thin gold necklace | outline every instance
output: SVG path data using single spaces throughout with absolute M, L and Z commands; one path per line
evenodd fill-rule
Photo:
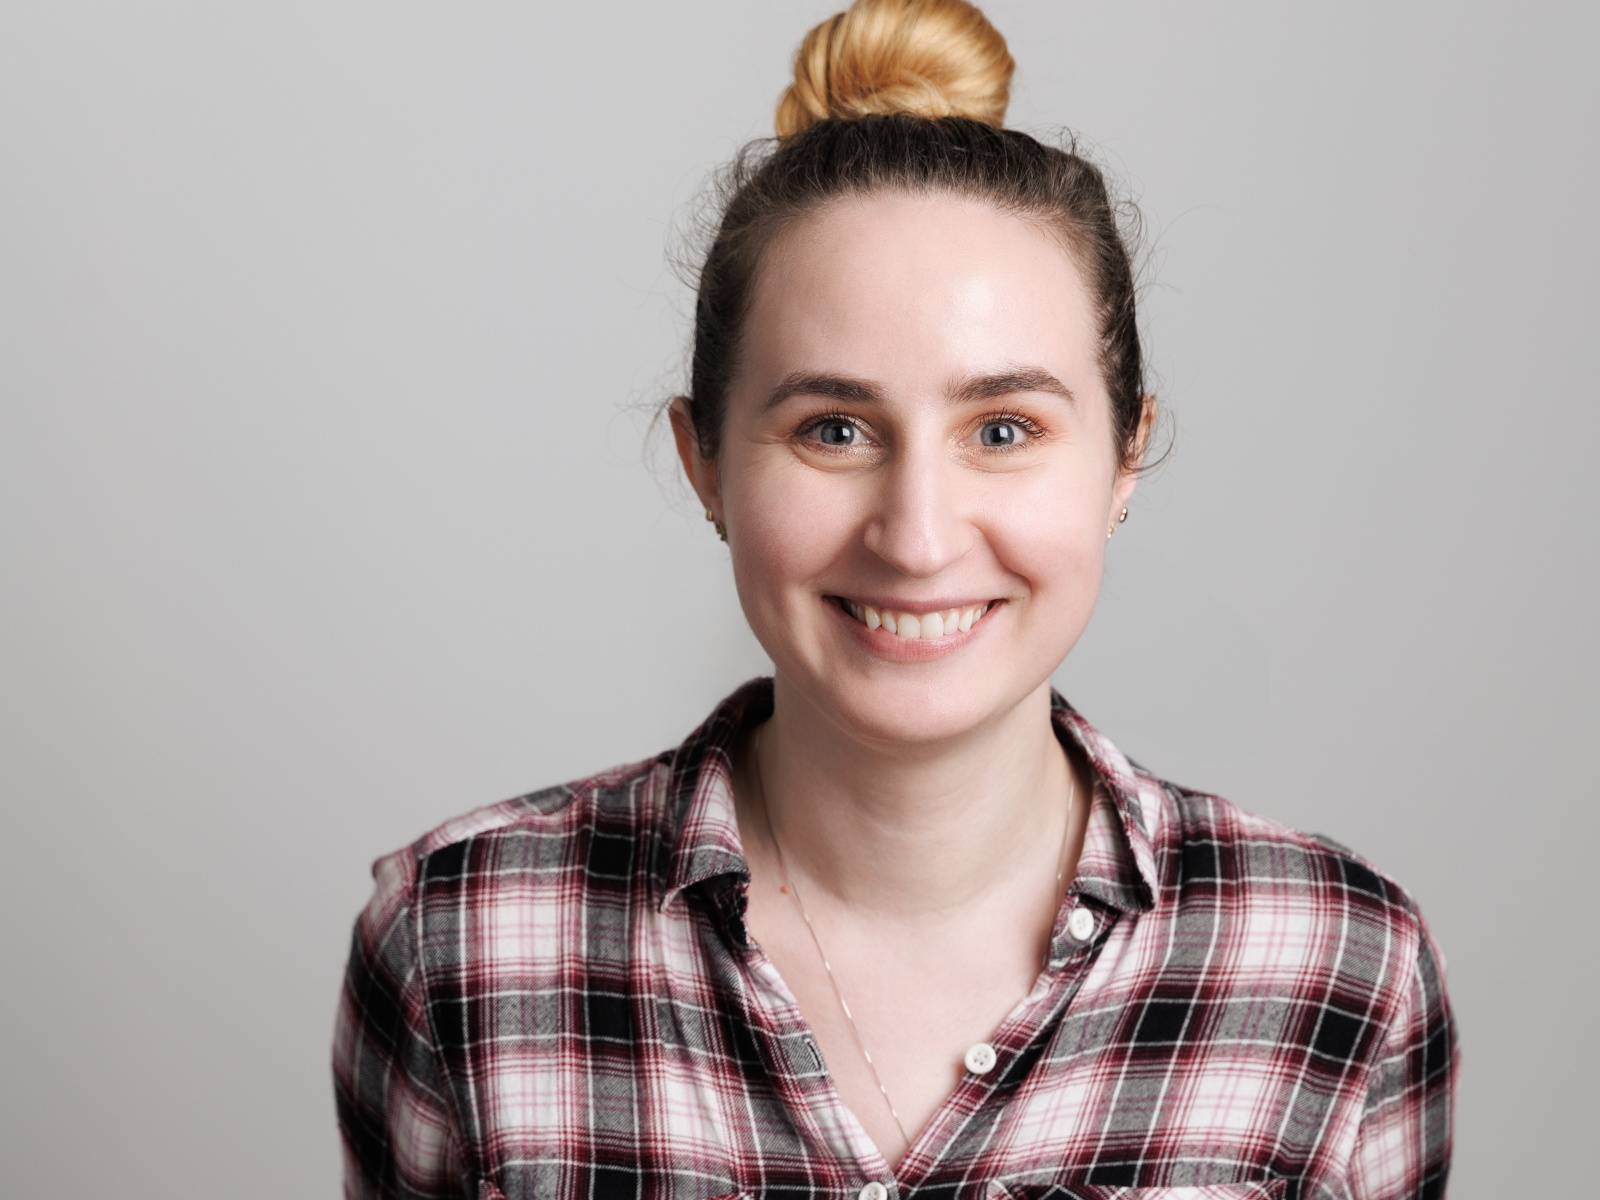
M 784 888 L 793 898 L 824 968 L 834 994 L 852 1032 L 855 1043 L 881 1094 L 907 1150 L 912 1143 L 856 1023 L 798 889 L 788 871 L 785 858 L 773 824 L 765 792 L 759 754 L 762 726 L 757 726 L 753 736 L 752 753 L 756 785 L 763 815 L 778 860 Z M 1075 798 L 1075 775 L 1069 760 L 1069 800 L 1056 877 L 1056 905 L 1060 905 L 1060 891 L 1063 880 Z M 1042 969 L 1048 969 L 1051 947 L 1047 939 Z

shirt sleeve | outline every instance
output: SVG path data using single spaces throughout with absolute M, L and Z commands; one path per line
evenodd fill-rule
M 444 1087 L 428 1020 L 417 953 L 413 904 L 416 862 L 404 851 L 378 862 L 374 872 L 378 884 L 372 899 L 357 921 L 335 1027 L 333 1067 L 337 1113 L 344 1149 L 344 1192 L 347 1200 L 454 1200 L 466 1196 L 461 1171 L 461 1143 Z
M 1417 954 L 1403 1000 L 1374 1069 L 1352 1158 L 1348 1191 L 1357 1200 L 1439 1200 L 1444 1196 L 1452 1145 L 1455 1083 L 1459 1058 L 1456 1028 L 1444 987 L 1443 958 L 1419 914 L 1420 933 Z

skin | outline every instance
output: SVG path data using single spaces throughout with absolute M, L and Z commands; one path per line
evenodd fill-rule
M 748 926 L 810 1023 L 842 1098 L 891 1165 L 908 1147 L 857 1047 L 780 867 L 774 836 L 906 1132 L 913 1140 L 961 1081 L 966 1048 L 987 1039 L 1033 988 L 1083 838 L 1091 775 L 1064 752 L 1049 723 L 1049 678 L 1089 623 L 1100 584 L 1108 528 L 1133 493 L 1136 476 L 1119 468 L 1089 295 L 1069 253 L 1038 225 L 970 199 L 890 193 L 836 201 L 792 226 L 768 249 L 754 294 L 717 460 L 701 459 L 685 401 L 675 401 L 671 416 L 683 466 L 703 504 L 726 525 L 737 589 L 748 621 L 775 664 L 775 712 L 734 770 L 740 833 L 751 868 Z M 994 601 L 968 634 L 908 643 L 847 616 L 838 598 L 918 613 Z

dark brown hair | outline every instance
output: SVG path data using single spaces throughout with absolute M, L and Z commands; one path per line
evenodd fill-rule
M 786 227 L 834 199 L 890 191 L 943 194 L 984 201 L 1002 212 L 1035 221 L 1059 238 L 1080 271 L 1096 311 L 1100 370 L 1110 397 L 1112 428 L 1120 466 L 1135 470 L 1141 463 L 1140 427 L 1146 401 L 1143 359 L 1137 326 L 1135 275 L 1123 229 L 1138 219 L 1130 206 L 1114 204 L 1101 170 L 1079 153 L 1074 142 L 1052 147 L 1027 134 L 960 116 L 929 117 L 896 113 L 824 117 L 790 136 L 749 146 L 725 169 L 720 185 L 725 204 L 698 278 L 688 407 L 703 458 L 717 456 L 730 386 L 739 368 L 742 332 L 765 251 Z

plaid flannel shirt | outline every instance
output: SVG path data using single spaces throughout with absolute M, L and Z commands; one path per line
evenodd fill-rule
M 1034 988 L 990 1037 L 998 1061 L 982 1075 L 969 1072 L 892 1170 L 842 1102 L 791 994 L 742 924 L 747 871 L 735 822 L 729 762 L 737 738 L 772 711 L 771 681 L 754 681 L 729 698 L 681 747 L 658 758 L 483 809 L 452 822 L 375 865 L 376 893 L 358 921 L 337 1023 L 333 1061 L 349 1196 L 534 1200 L 700 1200 L 741 1196 L 813 1200 L 1107 1200 L 1111 1197 L 1318 1200 L 1442 1196 L 1449 1162 L 1456 1042 L 1438 953 L 1409 895 L 1344 848 L 1243 813 L 1219 798 L 1166 784 L 1137 769 L 1058 696 L 1052 710 L 1059 738 L 1083 748 L 1098 778 L 1081 863 L 1056 922 L 1049 962 Z

